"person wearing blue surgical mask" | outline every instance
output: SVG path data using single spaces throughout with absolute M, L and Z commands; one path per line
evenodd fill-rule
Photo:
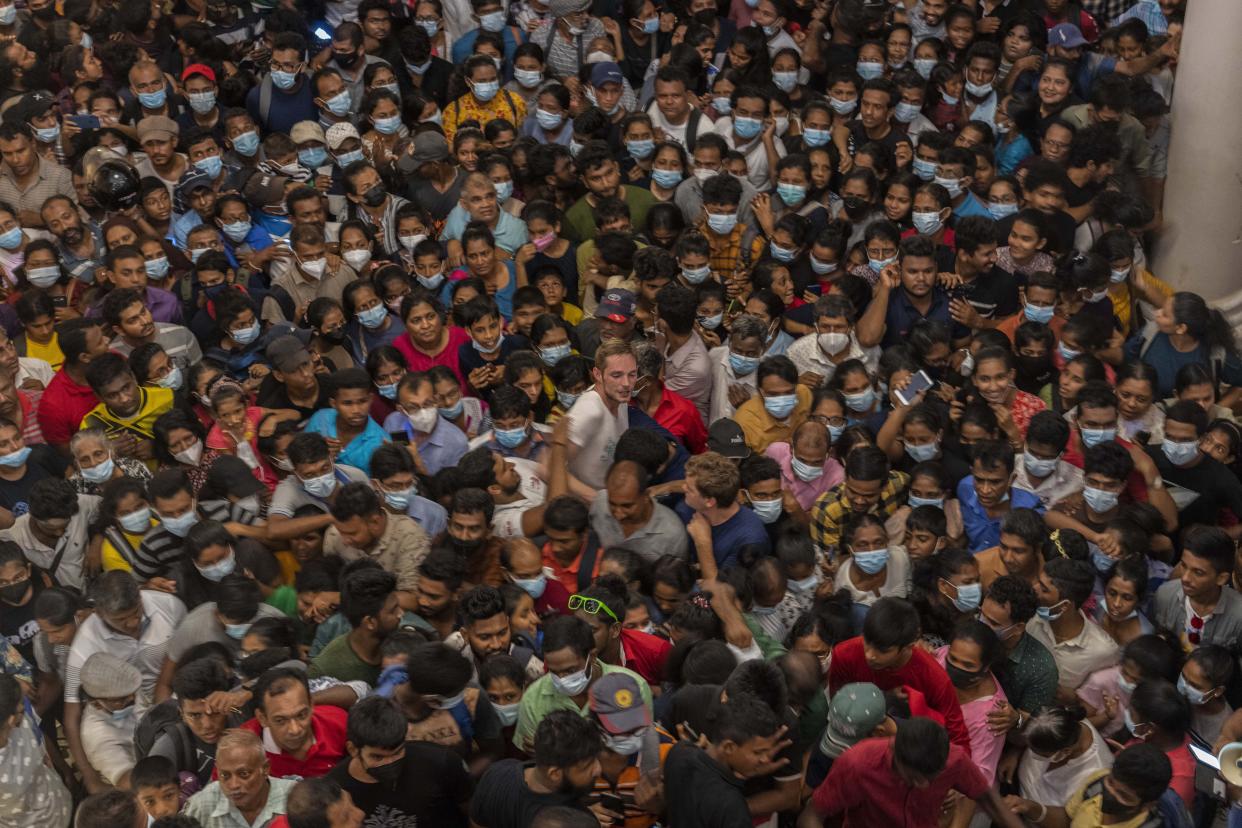
M 766 455 L 776 460 L 781 466 L 782 487 L 792 494 L 804 511 L 809 511 L 817 499 L 840 483 L 844 476 L 841 464 L 829 454 L 830 440 L 828 431 L 820 423 L 808 421 L 799 425 L 789 443 L 772 443 L 765 451 Z
M 568 146 L 573 135 L 572 120 L 569 114 L 570 94 L 566 87 L 556 82 L 550 82 L 534 95 L 528 106 L 528 114 L 521 126 L 520 135 L 533 137 L 539 144 L 555 144 Z M 650 134 L 636 138 L 652 138 Z
M 900 545 L 890 546 L 882 518 L 874 514 L 862 513 L 847 518 L 841 532 L 841 552 L 849 557 L 838 568 L 838 586 L 848 591 L 853 602 L 869 607 L 882 597 L 905 597 L 909 594 L 910 580 L 910 562 L 906 550 Z
M 769 158 L 778 157 L 777 141 L 774 130 L 769 127 L 769 101 L 762 93 L 761 87 L 743 86 L 734 91 L 731 115 L 717 121 L 717 131 L 724 137 L 728 147 L 742 153 L 746 159 L 747 179 L 756 189 L 765 190 L 770 187 Z
M 1197 402 L 1182 400 L 1167 407 L 1164 425 L 1164 436 L 1161 444 L 1146 446 L 1147 453 L 1153 460 L 1160 477 L 1179 506 L 1176 524 L 1186 526 L 1196 523 L 1211 524 L 1211 517 L 1226 508 L 1242 507 L 1242 484 L 1230 469 L 1200 449 L 1200 440 L 1208 427 L 1207 414 Z M 1159 508 L 1160 503 L 1149 495 L 1149 499 Z
M 168 101 L 167 80 L 159 65 L 151 61 L 143 62 L 134 63 L 129 72 L 128 78 L 130 91 L 139 103 L 141 112 L 138 118 L 155 115 L 168 115 L 173 113 Z
M 811 393 L 806 386 L 799 384 L 797 370 L 793 362 L 786 356 L 775 356 L 763 359 L 757 370 L 756 380 L 759 393 L 738 407 L 734 419 L 742 429 L 748 447 L 755 452 L 763 452 L 771 443 L 789 441 L 797 427 L 805 420 L 810 409 Z
M 464 74 L 468 91 L 445 109 L 443 117 L 443 126 L 447 138 L 451 143 L 461 121 L 476 120 L 483 124 L 498 118 L 517 125 L 525 119 L 527 112 L 526 104 L 521 97 L 500 88 L 500 76 L 496 64 L 489 55 L 475 54 L 464 61 Z M 460 42 L 453 47 L 455 53 Z
M 1225 697 L 1226 687 L 1230 685 L 1236 670 L 1232 656 L 1227 648 L 1219 644 L 1211 644 L 1197 647 L 1188 657 L 1177 680 L 1177 689 L 1192 705 L 1193 727 L 1195 734 L 1213 744 L 1218 740 L 1221 730 L 1233 711 Z
M 1146 603 L 1148 575 L 1145 556 L 1116 559 L 1108 558 L 1110 567 L 1101 574 L 1103 601 L 1097 604 L 1095 619 L 1100 625 L 1119 645 L 1123 647 L 1135 639 L 1155 632 L 1154 626 L 1140 608 Z M 1097 551 L 1098 547 L 1092 549 L 1092 560 L 1103 553 Z M 1127 688 L 1131 693 L 1138 682 L 1130 679 L 1133 683 Z M 1119 689 L 1124 693 L 1128 690 L 1119 682 Z
M 658 144 L 654 150 L 652 168 L 650 172 L 651 181 L 650 192 L 659 202 L 670 202 L 678 186 L 685 177 L 688 166 L 688 160 L 684 150 L 679 144 L 665 141 Z
M 714 422 L 722 418 L 732 417 L 737 409 L 755 395 L 757 370 L 764 353 L 766 326 L 753 315 L 744 314 L 734 319 L 726 338 L 721 332 L 724 343 L 711 349 L 708 354 L 712 380 L 708 422 Z M 702 316 L 705 300 L 700 301 L 700 316 L 697 325 L 707 324 Z
M 363 137 L 370 150 L 372 158 L 381 166 L 391 163 L 400 154 L 397 149 L 398 143 L 409 135 L 402 119 L 400 99 L 397 94 L 387 89 L 376 88 L 371 90 L 361 102 L 361 112 L 370 120 L 372 129 L 366 132 Z
M 956 627 L 966 618 L 973 618 L 978 611 L 982 602 L 982 586 L 979 566 L 974 556 L 964 550 L 954 548 L 941 551 L 930 563 L 932 579 L 924 590 L 915 588 L 925 596 L 925 605 L 916 598 L 916 606 L 926 606 L 925 610 L 920 613 L 923 621 L 923 634 L 931 640 L 951 641 Z
M 1036 494 L 1045 506 L 1050 507 L 1071 495 L 1080 491 L 1082 487 L 1082 474 L 1080 469 L 1063 460 L 1062 456 L 1068 446 L 1070 435 L 1069 425 L 1062 415 L 1047 410 L 1036 413 L 1028 424 L 1025 437 L 1025 445 L 1016 465 L 1015 487 Z
M 333 124 L 348 121 L 353 118 L 359 102 L 353 100 L 349 86 L 336 68 L 326 67 L 318 72 L 313 80 L 314 102 L 319 111 L 318 122 L 326 129 Z

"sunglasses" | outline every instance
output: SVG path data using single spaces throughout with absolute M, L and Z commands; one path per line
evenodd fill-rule
M 576 611 L 580 609 L 592 615 L 596 615 L 602 610 L 617 623 L 621 621 L 608 606 L 598 599 L 590 598 L 579 594 L 575 594 L 569 597 L 568 606 L 569 611 Z

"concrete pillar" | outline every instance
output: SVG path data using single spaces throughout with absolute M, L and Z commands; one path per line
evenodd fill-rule
M 1242 0 L 1195 0 L 1188 4 L 1171 111 L 1172 131 L 1164 205 L 1164 226 L 1154 252 L 1152 272 L 1179 290 L 1194 291 L 1221 309 L 1237 330 L 1242 331 L 1242 99 L 1237 82 L 1242 76 L 1242 49 L 1238 48 L 1237 33 L 1242 31 Z

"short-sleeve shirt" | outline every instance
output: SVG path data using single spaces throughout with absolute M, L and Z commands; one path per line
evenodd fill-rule
M 93 495 L 78 495 L 78 512 L 71 518 L 64 534 L 54 547 L 46 546 L 31 530 L 29 513 L 19 516 L 11 527 L 0 531 L 0 540 L 14 541 L 23 549 L 27 560 L 44 570 L 58 585 L 80 589 L 84 589 L 83 566 L 88 539 L 88 527 L 95 520 L 101 498 Z
M 337 555 L 347 561 L 368 557 L 374 559 L 386 570 L 397 576 L 397 590 L 412 592 L 417 586 L 419 566 L 430 550 L 430 539 L 425 531 L 408 516 L 388 514 L 385 530 L 371 550 L 360 550 L 347 546 L 334 526 L 327 529 L 324 538 L 324 553 Z
M 179 663 L 187 651 L 198 645 L 213 641 L 226 647 L 235 658 L 239 656 L 241 649 L 241 641 L 228 635 L 218 617 L 216 605 L 213 601 L 199 605 L 187 613 L 185 620 L 179 627 L 168 644 L 167 655 L 172 662 Z M 284 616 L 278 609 L 266 604 L 260 604 L 254 620 L 267 617 L 279 618 Z
M 395 783 L 368 783 L 355 779 L 349 771 L 350 758 L 346 758 L 329 772 L 328 777 L 350 793 L 355 805 L 363 811 L 367 818 L 378 820 L 379 824 L 395 826 L 415 825 L 419 828 L 465 828 L 467 820 L 460 807 L 471 800 L 471 780 L 468 770 L 460 757 L 447 748 L 428 742 L 406 742 L 401 775 Z
M 512 743 L 522 750 L 527 742 L 533 742 L 536 727 L 549 713 L 559 710 L 570 710 L 584 717 L 589 716 L 589 706 L 580 709 L 572 698 L 559 692 L 553 684 L 550 672 L 527 687 L 520 704 L 518 720 Z M 599 664 L 600 676 L 615 673 L 622 673 L 630 676 L 638 683 L 643 700 L 649 712 L 653 711 L 653 702 L 650 687 L 643 678 L 631 670 L 594 659 L 593 663 Z
M 569 441 L 579 448 L 568 470 L 580 481 L 594 489 L 599 490 L 604 489 L 606 473 L 612 464 L 618 439 L 629 427 L 628 405 L 619 405 L 615 415 L 609 410 L 599 392 L 594 387 L 581 395 L 569 412 Z
M 532 461 L 519 458 L 508 458 L 505 462 L 513 464 L 520 480 L 519 491 L 521 498 L 510 503 L 496 505 L 492 520 L 492 533 L 498 537 L 507 539 L 526 536 L 522 526 L 522 515 L 528 510 L 543 504 L 546 498 L 547 486 L 538 474 L 538 465 Z
M 328 503 L 307 493 L 296 475 L 289 475 L 277 485 L 268 511 L 269 515 L 279 515 L 290 518 L 302 506 L 315 505 L 327 513 L 329 509 Z M 335 465 L 334 469 L 339 485 L 355 482 L 368 482 L 368 478 L 364 472 L 352 466 Z

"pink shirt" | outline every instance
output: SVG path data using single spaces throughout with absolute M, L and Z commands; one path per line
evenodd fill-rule
M 1005 742 L 1004 734 L 994 734 L 988 730 L 987 715 L 997 705 L 1008 700 L 1000 684 L 990 675 L 997 689 L 993 695 L 980 698 L 961 705 L 962 713 L 970 739 L 972 760 L 983 775 L 990 780 L 995 777 L 997 767 Z M 941 666 L 945 665 L 948 647 L 943 646 L 935 652 L 936 659 Z
M 392 343 L 406 359 L 410 371 L 425 372 L 438 365 L 442 365 L 451 369 L 457 377 L 464 393 L 466 386 L 466 380 L 461 373 L 458 360 L 458 350 L 461 345 L 470 341 L 467 333 L 459 327 L 448 326 L 448 342 L 441 351 L 433 356 L 428 356 L 414 347 L 408 332 L 400 335 Z
M 844 480 L 843 466 L 835 459 L 829 456 L 823 465 L 824 472 L 820 477 L 808 482 L 802 480 L 792 472 L 792 450 L 789 443 L 777 442 L 769 445 L 764 451 L 765 455 L 776 461 L 781 468 L 782 488 L 791 492 L 804 510 L 809 510 L 821 495 L 834 488 Z
M 1129 695 L 1121 692 L 1118 685 L 1120 674 L 1120 665 L 1115 665 L 1096 671 L 1089 675 L 1083 684 L 1075 691 L 1079 698 L 1097 711 L 1104 711 L 1103 695 L 1105 694 L 1118 699 L 1118 707 L 1114 717 L 1097 729 L 1103 736 L 1116 736 L 1124 726 L 1124 715 L 1129 705 Z

